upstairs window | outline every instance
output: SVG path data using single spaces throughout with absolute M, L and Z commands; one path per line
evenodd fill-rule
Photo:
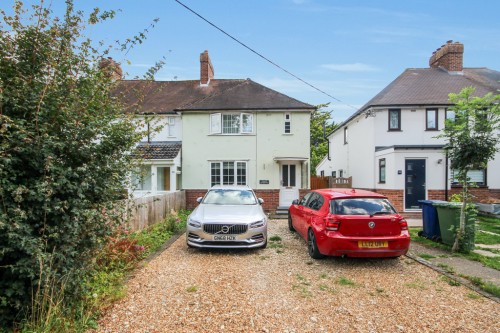
M 347 144 L 348 142 L 348 127 L 344 127 L 344 144 Z
M 253 133 L 253 115 L 248 113 L 215 113 L 210 115 L 210 134 L 249 134 Z
M 167 126 L 168 136 L 175 136 L 175 117 L 167 117 Z
M 335 178 L 336 178 L 337 171 L 336 173 L 336 171 L 332 171 L 331 174 L 332 177 Z
M 388 130 L 391 131 L 400 131 L 401 129 L 401 109 L 389 109 L 388 115 Z
M 426 109 L 426 130 L 438 130 L 438 110 L 436 109 Z
M 291 117 L 290 113 L 285 113 L 284 118 L 284 133 L 286 134 L 290 134 L 291 132 Z

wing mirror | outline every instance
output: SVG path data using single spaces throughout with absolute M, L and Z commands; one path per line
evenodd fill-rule
M 299 204 L 299 200 L 297 199 L 296 199 L 292 201 L 292 205 L 298 205 Z
M 265 201 L 261 198 L 258 198 L 258 201 L 261 206 L 264 202 Z
M 201 203 L 201 202 L 203 198 L 201 197 L 199 197 L 195 200 L 199 203 Z

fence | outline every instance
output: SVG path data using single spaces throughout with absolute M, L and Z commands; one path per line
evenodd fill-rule
M 173 210 L 177 211 L 186 208 L 186 198 L 185 191 L 178 191 L 154 196 L 138 198 L 130 201 L 129 212 L 129 228 L 133 231 L 141 230 L 162 220 Z
M 327 188 L 351 188 L 352 186 L 352 177 L 344 178 L 335 178 L 328 176 L 329 177 L 311 176 L 311 188 L 312 190 L 316 189 Z
M 329 176 L 330 180 L 329 184 L 331 188 L 352 188 L 352 175 L 351 177 L 345 178 L 340 178 L 342 177 L 336 178 L 330 177 Z

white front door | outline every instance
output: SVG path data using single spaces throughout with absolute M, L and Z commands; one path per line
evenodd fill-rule
M 289 207 L 294 199 L 299 199 L 300 176 L 301 175 L 297 176 L 300 169 L 300 165 L 296 164 L 281 164 L 280 176 L 281 178 L 281 184 L 279 198 L 279 207 Z

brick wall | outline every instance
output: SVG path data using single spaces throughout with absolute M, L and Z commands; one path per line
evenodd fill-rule
M 185 190 L 186 196 L 186 208 L 192 210 L 198 205 L 198 202 L 195 200 L 199 197 L 203 197 L 207 192 L 207 190 Z
M 262 198 L 264 201 L 263 207 L 264 211 L 269 212 L 275 212 L 279 204 L 279 189 L 274 189 L 272 190 L 254 190 L 258 198 Z M 202 197 L 206 194 L 207 190 L 195 189 L 185 190 L 186 194 L 186 205 L 187 209 L 194 209 L 198 204 L 196 200 L 198 197 Z M 299 189 L 299 198 L 302 198 L 309 190 L 307 189 Z
M 470 191 L 473 196 L 472 201 L 475 202 L 479 202 L 482 200 L 489 198 L 495 198 L 500 200 L 500 190 L 496 189 L 480 188 L 471 188 Z M 446 200 L 445 194 L 445 190 L 428 190 L 428 200 Z M 453 187 L 448 192 L 448 201 L 453 194 L 460 194 L 462 190 L 460 187 Z
M 479 202 L 484 199 L 491 198 L 493 198 L 500 199 L 500 190 L 496 189 L 491 190 L 487 188 L 471 188 L 470 191 L 473 196 L 472 199 L 473 202 Z M 462 189 L 462 188 L 458 187 L 456 188 L 452 188 L 449 192 L 449 196 L 450 198 L 452 194 L 458 193 L 456 194 L 461 193 Z
M 396 209 L 397 211 L 402 212 L 404 211 L 404 204 L 403 200 L 404 196 L 404 191 L 402 190 L 379 189 L 376 190 L 372 189 L 371 191 L 373 191 L 379 193 L 388 197 L 388 198 Z

